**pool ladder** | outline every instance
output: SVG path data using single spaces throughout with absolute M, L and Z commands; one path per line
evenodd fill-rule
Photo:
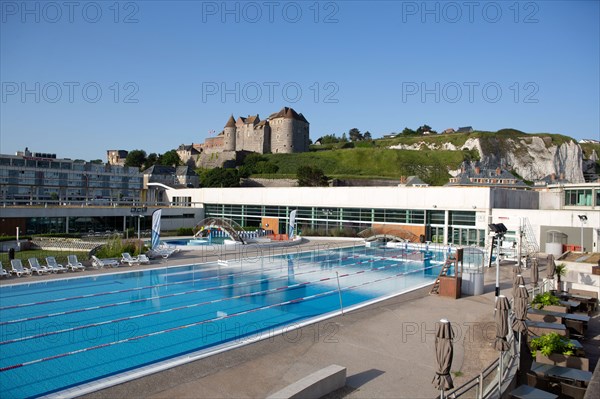
M 447 276 L 447 273 L 451 265 L 457 263 L 457 259 L 448 257 L 446 260 L 442 267 L 442 268 L 429 293 L 431 295 L 439 295 L 440 282 L 440 278 L 444 276 Z

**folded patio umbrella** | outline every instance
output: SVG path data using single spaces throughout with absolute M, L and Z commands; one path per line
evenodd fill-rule
M 549 254 L 547 258 L 547 279 L 553 279 L 556 271 L 556 266 L 553 254 Z
M 508 314 L 510 307 L 509 300 L 503 295 L 499 295 L 496 306 L 497 311 L 495 315 L 496 331 L 496 339 L 494 343 L 494 348 L 499 351 L 505 351 L 509 349 L 509 345 L 506 339 L 508 332 Z
M 453 345 L 452 341 L 453 335 L 450 322 L 442 318 L 436 327 L 435 349 L 436 351 L 437 369 L 436 374 L 432 381 L 435 387 L 440 390 L 440 398 L 444 398 L 444 391 L 454 388 L 453 383 L 450 373 L 453 357 Z
M 533 287 L 537 287 L 538 282 L 539 278 L 538 262 L 537 258 L 533 258 L 531 265 L 531 268 L 530 281 Z
M 515 281 L 518 275 L 521 275 L 522 271 L 521 267 L 520 266 L 518 262 L 513 268 L 513 283 L 515 283 Z
M 528 304 L 528 292 L 525 285 L 519 285 L 515 291 L 515 293 L 513 297 L 514 301 L 514 305 L 515 321 L 513 325 L 513 329 L 521 333 L 527 332 L 527 327 L 526 323 Z
M 513 297 L 516 297 L 516 293 L 519 286 L 521 285 L 525 285 L 525 282 L 523 276 L 519 274 L 519 275 L 516 276 L 513 282 Z
M 502 352 L 509 350 L 510 346 L 506 338 L 509 331 L 508 318 L 508 314 L 510 307 L 509 300 L 503 295 L 499 295 L 496 305 L 495 321 L 496 327 L 496 339 L 494 343 L 494 348 L 500 352 L 499 361 L 499 377 L 500 375 L 498 386 L 499 396 L 501 396 L 501 392 L 503 369 L 503 365 Z

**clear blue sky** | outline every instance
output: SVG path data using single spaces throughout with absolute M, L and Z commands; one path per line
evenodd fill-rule
M 427 123 L 436 130 L 469 125 L 484 131 L 511 127 L 530 133 L 540 132 L 561 133 L 579 139 L 600 139 L 600 9 L 598 1 L 471 2 L 315 1 L 230 2 L 162 1 L 120 2 L 116 8 L 113 1 L 81 1 L 72 6 L 59 2 L 2 1 L 1 5 L 0 72 L 2 91 L 0 118 L 0 153 L 10 154 L 28 147 L 33 151 L 57 153 L 59 157 L 106 160 L 106 149 L 140 149 L 161 154 L 183 143 L 202 142 L 211 131 L 220 132 L 230 115 L 260 114 L 262 119 L 288 105 L 307 116 L 313 140 L 324 134 L 342 134 L 354 126 L 377 137 Z

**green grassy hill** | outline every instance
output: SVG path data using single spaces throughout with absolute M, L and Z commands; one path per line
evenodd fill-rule
M 279 168 L 276 174 L 268 175 L 253 175 L 253 177 L 282 178 L 294 178 L 298 167 L 304 165 L 309 165 L 321 168 L 329 178 L 377 179 L 398 179 L 402 176 L 416 175 L 431 185 L 442 185 L 448 182 L 450 177 L 448 170 L 458 169 L 463 161 L 480 159 L 477 150 L 459 150 L 468 139 L 478 138 L 484 152 L 496 153 L 504 150 L 508 139 L 514 140 L 536 136 L 542 138 L 547 146 L 563 144 L 574 139 L 563 135 L 542 133 L 536 134 L 529 134 L 513 129 L 503 129 L 497 132 L 478 131 L 468 134 L 451 134 L 424 136 L 404 136 L 387 139 L 376 139 L 368 142 L 344 143 L 311 146 L 311 152 L 287 154 L 265 154 L 265 157 Z M 429 150 L 424 147 L 418 151 L 390 149 L 387 147 L 400 144 L 413 145 L 421 142 L 440 145 L 451 142 L 458 150 Z
M 424 150 L 420 151 L 402 150 L 395 150 L 384 148 L 375 147 L 371 148 L 352 148 L 289 154 L 269 154 L 265 156 L 279 167 L 278 173 L 269 177 L 285 176 L 293 178 L 299 166 L 310 165 L 321 168 L 329 178 L 379 178 L 398 179 L 402 176 L 417 175 L 427 182 L 434 185 L 444 185 L 449 179 L 448 169 L 457 169 L 465 158 L 471 156 L 471 152 L 455 151 L 438 151 Z

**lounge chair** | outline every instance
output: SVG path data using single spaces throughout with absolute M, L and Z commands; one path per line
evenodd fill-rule
M 120 254 L 122 255 L 121 263 L 124 264 L 128 264 L 129 266 L 138 265 L 141 263 L 138 258 L 139 257 L 133 257 L 128 253 L 124 253 Z
M 68 258 L 67 268 L 73 271 L 84 270 L 85 270 L 85 266 L 82 265 L 78 260 L 76 255 L 68 255 L 67 260 Z
M 62 265 L 57 263 L 56 258 L 51 256 L 45 258 L 47 266 L 49 270 L 55 273 L 61 272 L 65 272 L 68 270 Z
M 166 259 L 174 253 L 174 252 L 168 250 L 154 249 L 155 250 L 151 250 L 147 251 L 147 256 L 153 259 L 156 258 L 163 257 L 161 258 Z
M 141 264 L 149 264 L 150 262 L 150 260 L 145 254 L 141 254 L 137 256 L 138 260 Z
M 31 271 L 36 273 L 39 275 L 43 275 L 44 273 L 48 273 L 50 270 L 44 266 L 40 265 L 38 259 L 34 257 L 28 259 L 28 261 Z
M 1 261 L 0 264 L 0 277 L 9 277 L 9 273 L 3 268 L 2 263 Z
M 95 256 L 92 256 L 92 266 L 97 269 L 105 267 L 105 266 L 110 267 L 118 267 L 119 265 L 119 261 L 115 259 L 100 259 Z
M 24 268 L 20 259 L 12 259 L 11 262 L 11 268 L 12 268 L 10 272 L 12 274 L 16 274 L 18 278 L 25 274 L 26 275 L 31 275 L 32 273 L 31 269 L 27 268 Z

